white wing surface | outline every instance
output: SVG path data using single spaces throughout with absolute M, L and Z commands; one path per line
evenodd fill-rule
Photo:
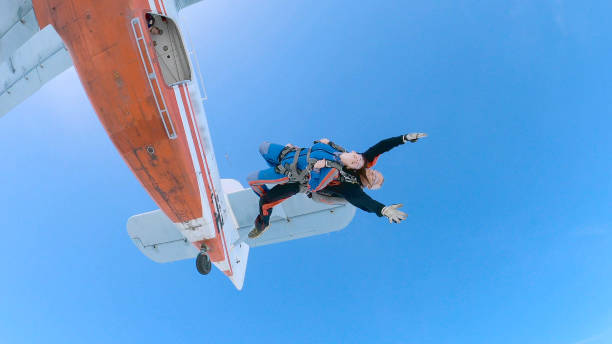
M 48 26 L 39 31 L 38 25 L 32 6 L 31 0 L 0 0 L 0 46 L 0 116 L 5 114 L 38 90 L 46 83 L 65 70 L 72 66 L 72 60 L 61 39 L 52 26 Z
M 127 227 L 128 233 L 134 244 L 138 247 L 140 251 L 150 259 L 158 263 L 166 263 L 186 259 L 195 258 L 199 251 L 182 235 L 178 229 L 161 210 L 158 210 L 133 216 L 128 220 Z
M 323 234 L 340 230 L 347 226 L 354 217 L 356 210 L 351 204 L 340 204 L 332 205 L 314 202 L 302 194 L 297 195 L 287 200 L 274 208 L 273 215 L 271 219 L 271 227 L 257 239 L 248 239 L 248 233 L 253 227 L 253 222 L 258 213 L 258 198 L 250 188 L 227 194 L 231 208 L 231 212 L 238 227 L 240 238 L 237 242 L 244 242 L 251 247 L 265 245 Z M 193 247 L 161 210 L 133 216 L 128 221 L 127 226 L 128 234 L 142 253 L 152 260 L 161 263 L 193 258 L 198 254 L 198 250 Z
M 40 30 L 33 10 L 31 0 L 0 0 L 0 61 L 6 60 L 10 55 L 13 52 Z
M 229 278 L 238 290 L 242 288 L 248 259 L 249 247 L 265 245 L 317 235 L 339 230 L 347 226 L 354 217 L 356 210 L 351 204 L 340 204 L 332 205 L 315 202 L 301 194 L 295 196 L 276 206 L 271 219 L 271 227 L 257 239 L 248 239 L 248 234 L 253 226 L 253 221 L 258 213 L 258 199 L 251 189 L 244 189 L 236 191 L 235 185 L 241 188 L 238 182 L 230 183 L 224 179 L 224 189 L 232 193 L 225 194 L 230 205 L 229 213 L 224 211 L 226 225 L 230 224 L 237 226 L 240 237 L 230 241 L 230 259 L 232 263 L 233 273 Z M 134 243 L 143 254 L 155 262 L 162 263 L 194 258 L 198 255 L 198 251 L 181 233 L 178 229 L 161 210 L 133 216 L 128 220 L 127 227 L 128 234 Z
M 248 238 L 248 234 L 253 228 L 254 220 L 258 213 L 258 198 L 250 188 L 227 195 L 235 220 L 238 225 L 240 238 L 251 247 L 255 247 L 323 234 L 344 229 L 352 220 L 356 211 L 355 207 L 349 204 L 337 204 L 333 205 L 315 202 L 302 194 L 295 195 L 274 208 L 272 215 L 270 228 L 259 237 L 255 239 Z

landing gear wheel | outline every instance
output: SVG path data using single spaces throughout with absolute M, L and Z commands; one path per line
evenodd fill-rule
M 211 261 L 208 255 L 204 253 L 199 253 L 196 259 L 196 267 L 199 273 L 203 275 L 207 275 L 211 270 L 212 266 Z

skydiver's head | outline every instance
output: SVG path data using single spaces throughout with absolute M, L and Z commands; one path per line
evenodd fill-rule
M 381 172 L 373 169 L 367 168 L 369 169 L 365 169 L 365 173 L 359 175 L 363 186 L 367 188 L 372 190 L 376 190 L 380 188 L 384 182 L 384 178 Z
M 364 159 L 363 155 L 353 151 L 350 152 L 345 152 L 340 154 L 340 159 L 344 166 L 345 166 L 350 169 L 356 170 L 361 169 L 364 165 L 365 160 Z

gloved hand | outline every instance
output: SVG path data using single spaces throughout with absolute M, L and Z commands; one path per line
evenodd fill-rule
M 427 134 L 425 133 L 411 133 L 403 135 L 403 141 L 404 143 L 408 141 L 412 142 L 416 142 L 419 138 L 427 137 Z
M 382 215 L 388 218 L 390 223 L 399 223 L 407 218 L 407 214 L 397 209 L 403 206 L 403 204 L 395 204 L 384 207 L 382 210 Z

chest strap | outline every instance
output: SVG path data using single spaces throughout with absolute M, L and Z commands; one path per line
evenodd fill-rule
M 306 168 L 302 170 L 297 167 L 300 156 L 300 154 L 303 149 L 301 148 L 292 148 L 286 152 L 284 148 L 279 157 L 279 161 L 282 161 L 287 154 L 291 151 L 295 151 L 293 159 L 291 163 L 279 164 L 275 169 L 276 172 L 287 176 L 290 182 L 296 182 L 302 184 L 306 183 L 308 180 L 310 172 L 314 164 L 310 158 L 311 149 L 307 150 L 306 158 L 307 164 Z

